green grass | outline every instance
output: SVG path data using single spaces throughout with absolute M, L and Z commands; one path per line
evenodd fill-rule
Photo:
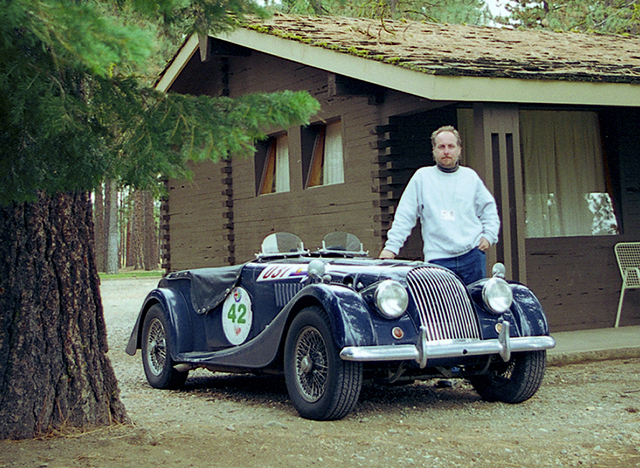
M 135 270 L 123 270 L 117 274 L 113 274 L 99 273 L 100 280 L 121 279 L 150 278 L 161 278 L 165 272 L 162 270 L 149 271 Z

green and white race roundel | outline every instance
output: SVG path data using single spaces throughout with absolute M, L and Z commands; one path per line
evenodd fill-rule
M 238 345 L 242 344 L 247 338 L 251 329 L 252 319 L 252 314 L 251 301 L 248 292 L 244 289 L 240 287 L 236 287 L 229 295 L 223 304 L 222 315 L 222 323 L 224 332 L 227 339 L 231 344 Z

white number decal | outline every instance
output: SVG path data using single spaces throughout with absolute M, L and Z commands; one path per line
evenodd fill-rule
M 257 279 L 257 281 L 270 281 L 297 277 L 301 279 L 305 278 L 307 274 L 307 270 L 308 266 L 305 264 L 287 264 L 283 265 L 272 265 L 265 268 L 260 274 Z
M 251 301 L 248 293 L 244 288 L 237 287 L 232 291 L 223 304 L 222 315 L 222 320 L 223 330 L 227 339 L 231 344 L 238 345 L 246 341 L 250 331 L 252 322 L 252 314 Z

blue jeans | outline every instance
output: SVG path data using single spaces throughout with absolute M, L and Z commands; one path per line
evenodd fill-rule
M 430 262 L 444 267 L 456 273 L 463 281 L 467 285 L 486 277 L 486 254 L 476 247 L 467 253 L 457 257 L 441 259 L 430 260 Z

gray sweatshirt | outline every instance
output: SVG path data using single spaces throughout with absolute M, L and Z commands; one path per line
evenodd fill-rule
M 460 256 L 478 246 L 481 237 L 485 237 L 492 245 L 498 241 L 500 223 L 495 200 L 475 171 L 470 168 L 461 166 L 454 172 L 446 173 L 433 166 L 420 168 L 412 177 L 404 191 L 395 214 L 392 227 L 389 231 L 385 248 L 397 255 L 419 218 L 421 220 L 424 258 L 425 261 Z

